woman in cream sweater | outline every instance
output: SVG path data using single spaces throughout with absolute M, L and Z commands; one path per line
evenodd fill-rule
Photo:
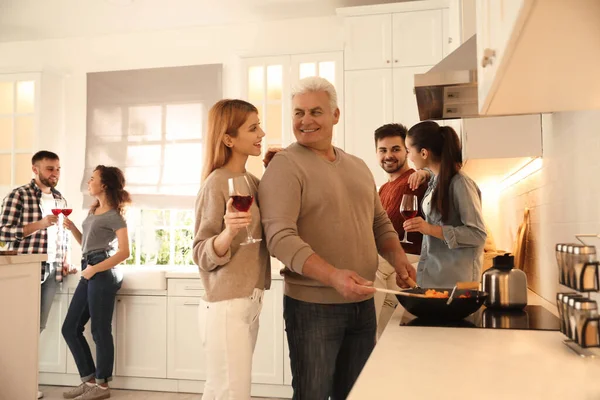
M 265 134 L 261 128 L 256 107 L 242 100 L 221 100 L 212 107 L 209 114 L 203 181 L 195 205 L 195 235 L 193 245 L 193 258 L 199 269 L 202 282 L 206 293 L 200 308 L 201 337 L 206 350 L 207 364 L 207 377 L 203 400 L 224 399 L 250 399 L 252 357 L 257 337 L 264 290 L 270 287 L 270 260 L 265 240 L 247 245 L 240 245 L 246 238 L 246 226 L 253 238 L 263 238 L 263 233 L 259 208 L 256 200 L 259 180 L 245 169 L 248 156 L 261 156 L 261 142 Z M 248 212 L 240 212 L 233 208 L 228 189 L 228 179 L 244 175 L 255 198 Z

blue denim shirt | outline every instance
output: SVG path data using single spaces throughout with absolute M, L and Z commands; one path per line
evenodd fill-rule
M 417 283 L 423 287 L 449 288 L 454 286 L 458 281 L 478 281 L 483 260 L 483 250 L 487 235 L 482 213 L 481 193 L 476 183 L 465 174 L 459 171 L 453 178 L 450 184 L 449 197 L 450 206 L 448 220 L 443 223 L 440 213 L 432 208 L 430 203 L 433 191 L 437 185 L 437 176 L 431 179 L 422 204 L 424 214 L 428 223 L 442 226 L 444 240 L 424 234 L 420 259 L 417 270 Z

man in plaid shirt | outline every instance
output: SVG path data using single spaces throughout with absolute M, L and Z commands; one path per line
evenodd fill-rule
M 60 163 L 59 158 L 55 153 L 47 151 L 41 151 L 32 156 L 32 167 L 35 177 L 31 182 L 15 189 L 4 198 L 0 223 L 0 241 L 10 243 L 10 249 L 16 250 L 21 254 L 48 254 L 48 263 L 42 263 L 41 270 L 41 291 L 40 332 L 45 328 L 50 310 L 58 285 L 56 278 L 57 271 L 62 274 L 63 264 L 66 259 L 57 232 L 58 217 L 51 214 L 51 208 L 58 208 L 55 201 L 64 201 L 62 195 L 55 189 L 60 175 Z M 48 228 L 53 231 L 49 241 Z

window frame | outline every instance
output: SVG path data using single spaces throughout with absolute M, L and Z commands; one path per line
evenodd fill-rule
M 155 209 L 131 207 L 128 211 L 126 217 L 128 224 L 130 253 L 130 257 L 124 262 L 125 265 L 137 267 L 146 267 L 150 268 L 157 267 L 177 268 L 186 267 L 192 267 L 195 265 L 191 259 L 190 264 L 175 264 L 176 245 L 175 238 L 175 232 L 178 230 L 190 230 L 192 239 L 189 244 L 190 252 L 192 251 L 194 232 L 194 220 L 193 209 L 183 209 L 179 208 L 173 209 Z M 153 238 L 156 238 L 156 232 L 160 230 L 168 231 L 169 235 L 169 262 L 165 264 L 160 264 L 155 261 L 153 262 L 142 263 L 141 258 L 144 248 L 144 237 L 150 229 L 154 232 Z M 169 212 L 169 220 L 167 224 L 154 225 L 150 226 L 144 225 L 142 216 L 144 211 L 150 212 L 152 211 Z M 190 213 L 192 218 L 189 225 L 181 224 L 176 224 L 177 213 Z M 129 213 L 134 212 L 137 214 L 136 218 L 131 218 Z M 134 241 L 135 243 L 135 252 L 134 249 Z
M 0 155 L 11 155 L 11 176 L 9 185 L 0 185 L 0 189 L 4 194 L 9 192 L 15 187 L 29 182 L 16 182 L 16 155 L 31 155 L 32 157 L 39 145 L 40 139 L 40 126 L 41 114 L 40 110 L 41 104 L 41 73 L 9 73 L 7 74 L 0 74 L 0 82 L 9 82 L 13 84 L 13 113 L 0 113 L 0 118 L 12 118 L 12 144 L 10 150 L 0 150 Z M 33 130 L 32 147 L 27 149 L 16 149 L 16 125 L 17 117 L 33 116 Z M 19 82 L 30 82 L 34 82 L 34 93 L 33 112 L 25 113 L 19 113 L 16 108 L 17 100 L 17 86 Z

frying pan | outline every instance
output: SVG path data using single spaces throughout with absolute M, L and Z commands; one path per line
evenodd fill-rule
M 408 312 L 419 318 L 430 320 L 454 321 L 463 319 L 478 310 L 483 304 L 488 294 L 479 290 L 457 289 L 453 301 L 447 305 L 448 298 L 413 297 L 400 295 L 396 295 L 399 302 Z M 404 291 L 408 293 L 424 294 L 427 289 L 434 289 L 437 291 L 447 291 L 451 294 L 452 288 L 415 288 Z M 460 298 L 459 295 L 467 294 L 471 296 L 467 298 Z

